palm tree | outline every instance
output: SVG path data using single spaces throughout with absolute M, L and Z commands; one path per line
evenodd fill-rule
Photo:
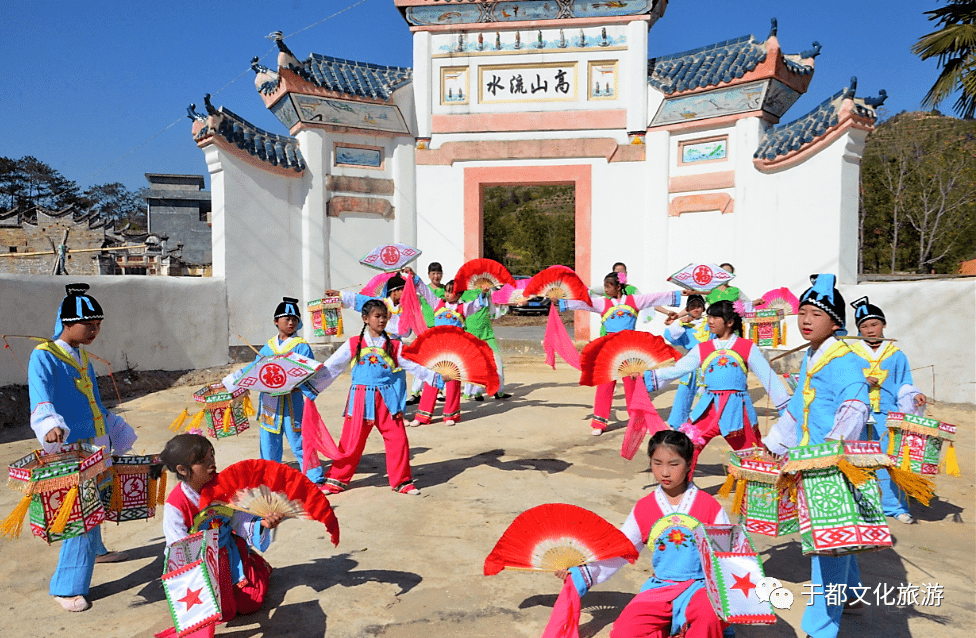
M 938 30 L 921 37 L 911 50 L 923 60 L 935 57 L 942 70 L 936 81 L 923 99 L 923 106 L 934 107 L 958 90 L 962 91 L 953 108 L 960 117 L 971 119 L 976 115 L 976 0 L 948 0 L 946 7 L 925 12 L 929 19 L 938 25 Z

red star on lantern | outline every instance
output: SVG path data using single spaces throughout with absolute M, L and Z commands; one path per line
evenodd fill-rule
M 187 612 L 194 604 L 202 604 L 202 601 L 200 597 L 201 588 L 197 590 L 192 590 L 188 588 L 185 596 L 178 601 L 185 603 Z
M 731 586 L 731 589 L 738 589 L 748 598 L 750 590 L 755 588 L 757 586 L 751 582 L 751 574 L 747 572 L 743 578 L 735 574 L 732 574 L 735 580 L 735 584 Z

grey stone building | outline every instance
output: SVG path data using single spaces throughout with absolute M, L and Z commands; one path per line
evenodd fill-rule
M 211 240 L 211 193 L 205 189 L 204 177 L 200 175 L 148 174 L 146 176 L 150 186 L 147 202 L 148 231 L 153 234 L 167 237 L 170 248 L 182 245 L 182 261 L 188 265 L 205 266 L 212 263 Z

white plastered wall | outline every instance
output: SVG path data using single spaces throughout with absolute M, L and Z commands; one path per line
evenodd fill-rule
M 303 293 L 302 245 L 303 217 L 302 205 L 310 183 L 309 173 L 302 177 L 283 177 L 255 167 L 212 144 L 204 149 L 211 178 L 212 201 L 213 275 L 226 280 L 230 345 L 242 345 L 238 335 L 257 347 L 274 334 L 273 317 L 274 309 L 284 296 L 301 297 Z

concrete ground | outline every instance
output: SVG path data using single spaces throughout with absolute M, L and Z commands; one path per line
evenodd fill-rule
M 549 574 L 505 571 L 489 578 L 482 575 L 483 561 L 506 527 L 523 510 L 547 502 L 571 503 L 591 510 L 615 524 L 622 524 L 633 504 L 654 486 L 644 456 L 628 462 L 618 454 L 626 418 L 621 392 L 616 402 L 618 422 L 602 437 L 590 436 L 588 422 L 594 390 L 578 386 L 578 373 L 561 363 L 552 371 L 537 356 L 506 358 L 511 401 L 464 402 L 462 422 L 451 429 L 440 424 L 409 430 L 415 481 L 424 493 L 418 497 L 393 494 L 386 481 L 382 439 L 374 433 L 350 490 L 331 499 L 341 525 L 341 544 L 334 549 L 320 523 L 286 520 L 266 556 L 274 568 L 268 600 L 258 613 L 237 619 L 217 631 L 220 636 L 385 637 L 535 637 L 541 634 L 562 583 Z M 893 638 L 901 636 L 971 637 L 975 618 L 973 589 L 976 548 L 973 505 L 975 408 L 935 404 L 929 413 L 959 426 L 958 454 L 963 477 L 937 477 L 938 497 L 929 508 L 912 505 L 920 524 L 909 526 L 891 521 L 896 548 L 859 556 L 863 580 L 871 589 L 868 608 L 844 617 L 841 635 Z M 163 539 L 159 519 L 102 527 L 109 548 L 131 552 L 130 562 L 96 565 L 89 612 L 67 614 L 46 594 L 59 546 L 47 546 L 27 532 L 18 540 L 0 540 L 0 590 L 7 613 L 0 619 L 0 636 L 50 636 L 149 637 L 170 623 L 161 584 Z M 779 578 L 798 600 L 773 626 L 737 628 L 739 637 L 798 637 L 810 560 L 801 557 L 797 536 L 774 539 L 756 536 L 767 574 Z M 581 637 L 608 636 L 613 621 L 652 571 L 647 555 L 583 598 Z M 141 436 L 135 451 L 158 452 L 170 435 L 165 427 L 186 404 L 193 388 L 179 386 L 123 403 L 124 415 Z M 218 466 L 257 456 L 258 438 L 254 425 L 241 436 L 216 442 Z M 714 495 L 724 478 L 720 454 L 728 447 L 719 439 L 703 453 L 697 484 Z M 341 382 L 318 398 L 318 407 L 337 438 L 347 384 Z M 896 605 L 898 585 L 941 585 L 941 604 Z M 25 424 L 20 435 L 0 445 L 8 463 L 36 447 Z M 762 389 L 752 392 L 765 433 L 770 409 Z M 19 500 L 16 491 L 1 490 L 0 511 L 4 516 Z M 889 605 L 877 605 L 875 586 L 895 588 Z M 666 416 L 673 390 L 652 397 Z

